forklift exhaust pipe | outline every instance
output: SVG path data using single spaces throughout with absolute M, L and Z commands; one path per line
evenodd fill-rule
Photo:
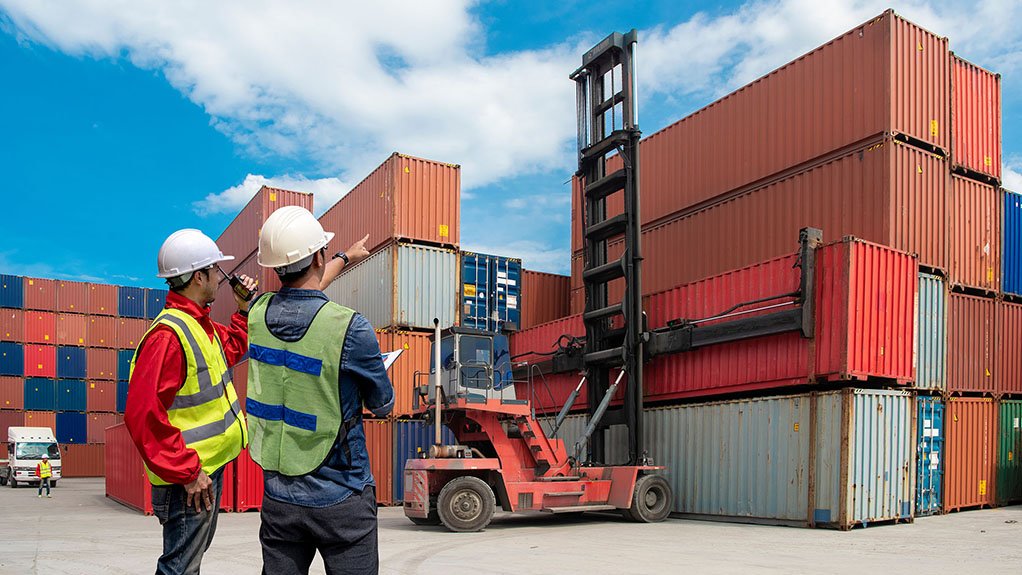
M 435 371 L 434 375 L 435 395 L 435 420 L 434 424 L 435 430 L 434 445 L 440 446 L 442 441 L 441 422 L 441 405 L 442 389 L 441 366 L 441 335 L 440 322 L 439 318 L 434 318 L 434 361 Z

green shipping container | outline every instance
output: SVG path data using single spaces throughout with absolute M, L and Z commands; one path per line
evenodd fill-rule
M 1001 400 L 999 414 L 999 435 L 997 465 L 996 494 L 998 504 L 1002 505 L 1022 501 L 1022 465 L 1019 460 L 1022 455 L 1022 400 Z

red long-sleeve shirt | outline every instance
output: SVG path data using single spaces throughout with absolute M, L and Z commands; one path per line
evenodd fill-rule
M 180 431 L 169 422 L 168 411 L 184 382 L 186 373 L 186 358 L 179 340 L 172 328 L 161 326 L 151 332 L 140 345 L 130 382 L 125 414 L 125 423 L 132 438 L 149 469 L 166 482 L 174 484 L 187 484 L 196 479 L 201 469 L 201 463 L 196 452 L 186 446 Z M 212 341 L 214 330 L 223 344 L 228 364 L 233 367 L 245 354 L 248 347 L 247 318 L 239 313 L 232 315 L 230 327 L 213 322 L 209 316 L 210 310 L 177 293 L 168 292 L 165 307 L 182 311 L 197 319 Z

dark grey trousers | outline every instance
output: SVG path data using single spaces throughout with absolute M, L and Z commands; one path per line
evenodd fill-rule
M 312 508 L 280 502 L 265 496 L 262 506 L 260 536 L 264 563 L 262 574 L 267 575 L 307 575 L 316 551 L 321 552 L 327 575 L 358 575 L 378 573 L 379 569 L 376 498 L 373 486 L 368 486 L 361 494 L 353 494 L 339 504 L 324 508 Z

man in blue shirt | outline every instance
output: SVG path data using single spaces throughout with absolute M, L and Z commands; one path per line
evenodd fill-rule
M 264 224 L 259 241 L 259 264 L 276 270 L 284 287 L 278 293 L 262 295 L 253 305 L 249 316 L 250 354 L 248 405 L 252 457 L 264 468 L 265 494 L 261 517 L 260 540 L 263 548 L 264 574 L 306 573 L 318 549 L 329 573 L 378 573 L 378 557 L 375 483 L 370 469 L 361 417 L 363 406 L 379 418 L 391 413 L 395 395 L 385 369 L 373 327 L 362 315 L 329 301 L 322 291 L 339 273 L 341 268 L 367 256 L 363 240 L 328 262 L 326 248 L 333 234 L 324 232 L 317 220 L 304 208 L 288 207 L 276 210 Z

